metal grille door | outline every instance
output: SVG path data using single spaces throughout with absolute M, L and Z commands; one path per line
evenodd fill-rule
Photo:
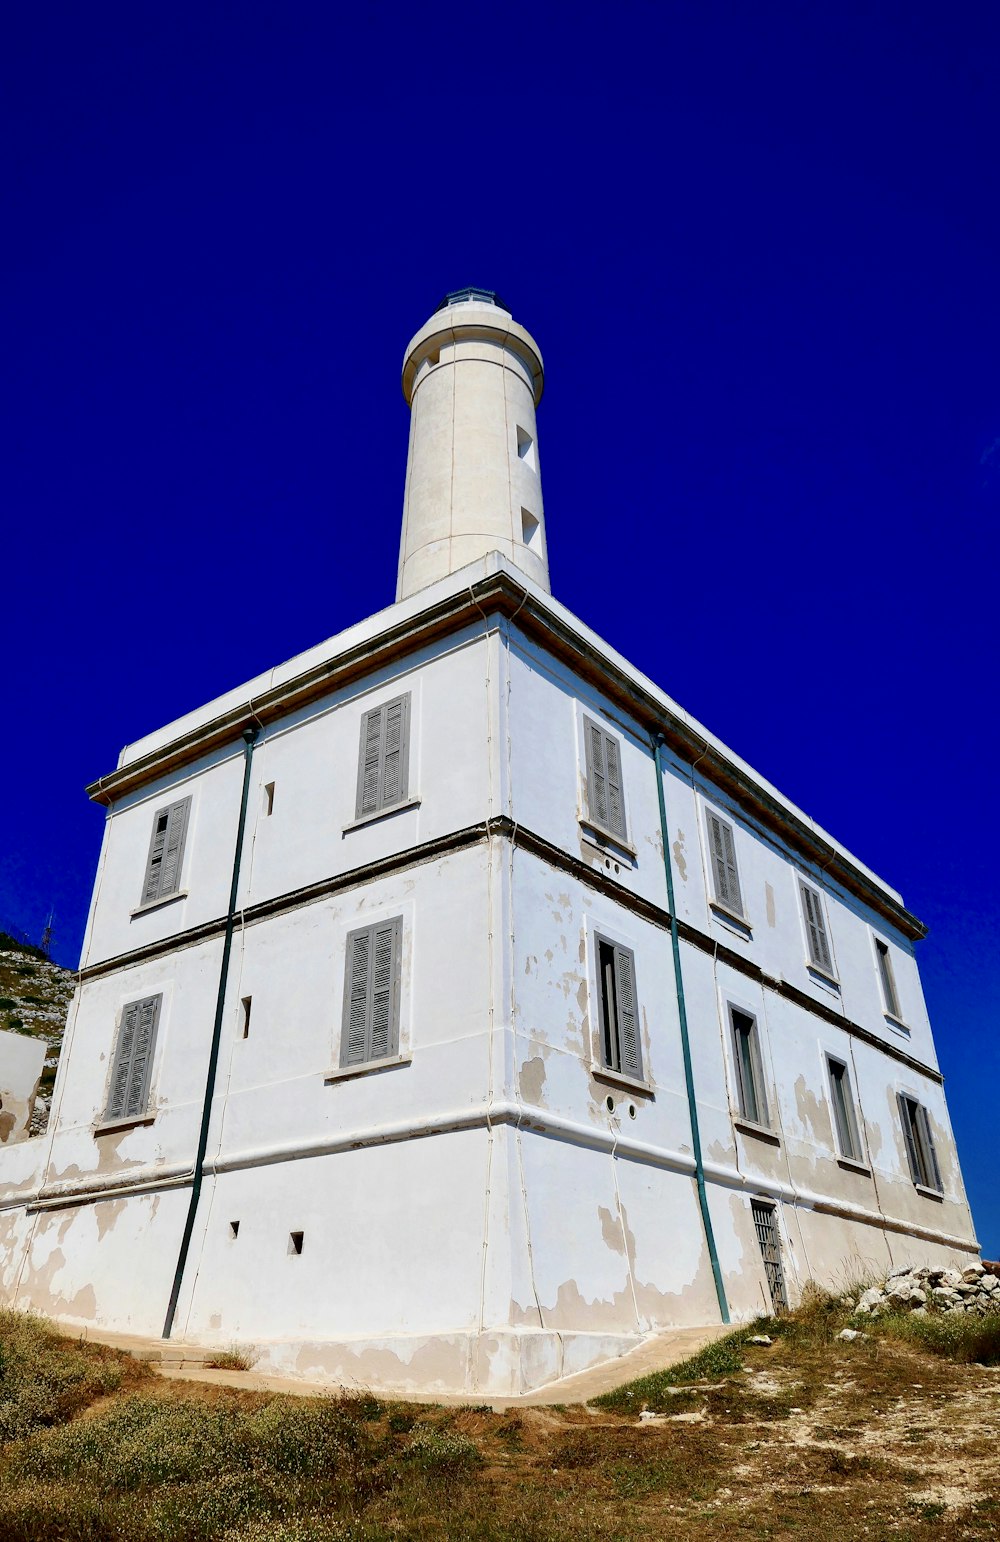
M 787 1310 L 788 1305 L 781 1260 L 780 1241 L 773 1207 L 757 1201 L 751 1201 L 752 1214 L 763 1261 L 773 1309 L 776 1315 Z

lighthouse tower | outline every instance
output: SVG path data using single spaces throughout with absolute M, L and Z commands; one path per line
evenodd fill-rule
M 494 292 L 471 288 L 452 292 L 409 343 L 404 358 L 402 386 L 412 413 L 396 599 L 401 600 L 492 551 L 498 551 L 548 592 L 549 584 L 535 418 L 543 387 L 543 367 L 539 347 Z

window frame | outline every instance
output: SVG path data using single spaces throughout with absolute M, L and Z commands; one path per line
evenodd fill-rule
M 711 904 L 749 926 L 749 921 L 743 896 L 736 853 L 735 825 L 706 804 L 705 809 L 705 825 L 708 843 L 709 866 L 712 878 L 712 891 Z M 731 898 L 720 893 L 720 863 L 723 868 L 731 867 L 736 891 L 735 903 Z M 721 854 L 716 848 L 713 832 L 713 823 L 719 827 L 723 850 Z M 727 833 L 731 850 L 731 859 L 725 851 Z M 728 888 L 728 878 L 723 881 Z
M 192 794 L 155 809 L 139 905 L 138 910 L 151 908 L 183 895 L 182 880 L 183 865 L 191 822 Z M 170 890 L 164 889 L 164 875 L 171 870 L 167 865 L 170 843 L 179 822 L 181 827 L 173 863 L 174 885 Z M 155 892 L 150 893 L 154 872 L 154 863 L 157 859 Z M 163 840 L 158 854 L 158 840 L 161 834 Z M 166 821 L 162 831 L 158 828 L 162 819 Z
M 849 1063 L 840 1056 L 826 1052 L 827 1074 L 830 1092 L 833 1128 L 839 1159 L 857 1165 L 865 1165 L 852 1079 Z M 843 1096 L 838 1104 L 838 1087 Z
M 799 874 L 797 878 L 800 901 L 800 911 L 805 937 L 808 967 L 826 978 L 839 987 L 839 979 L 836 972 L 831 931 L 823 894 L 816 884 Z M 812 939 L 814 930 L 822 940 L 825 950 L 825 958 L 815 956 Z M 819 922 L 818 928 L 810 919 L 807 894 L 815 901 Z
M 626 851 L 631 851 L 628 830 L 629 823 L 624 783 L 624 769 L 621 737 L 611 732 L 604 724 L 585 710 L 581 714 L 584 756 L 584 771 L 586 791 L 586 817 L 583 822 Z M 608 745 L 613 746 L 617 762 L 617 788 L 620 811 L 620 828 L 616 827 L 611 818 L 610 799 L 606 790 L 605 801 L 609 818 L 601 820 L 598 809 L 595 784 L 597 773 L 594 763 L 593 733 L 599 734 L 601 742 L 601 758 L 600 775 L 607 789 L 613 784 L 608 768 Z
M 122 1004 L 116 1025 L 110 1072 L 101 1116 L 98 1121 L 98 1128 L 151 1121 L 156 1115 L 150 1108 L 154 1064 L 156 1056 L 162 1012 L 163 995 L 161 991 Z M 140 1098 L 133 1100 L 132 1093 L 139 1047 L 142 1009 L 151 1007 L 151 1021 L 140 1071 Z M 130 1011 L 135 1013 L 132 1042 L 126 1052 L 125 1045 Z M 125 1068 L 121 1107 L 115 1107 L 116 1094 L 123 1064 Z
M 876 966 L 883 1003 L 884 1014 L 898 1023 L 904 1023 L 900 1006 L 898 986 L 896 982 L 889 943 L 877 934 L 872 932 Z
M 755 1013 L 735 1002 L 727 1002 L 730 1033 L 730 1044 L 733 1060 L 738 1119 L 766 1131 L 773 1132 L 770 1114 L 760 1041 L 759 1021 Z M 741 1043 L 742 1034 L 736 1022 L 737 1016 L 746 1020 L 750 1026 L 746 1036 L 747 1058 L 744 1062 Z M 753 1096 L 752 1107 L 747 1095 L 746 1070 L 750 1073 L 750 1090 Z
M 365 710 L 360 718 L 358 765 L 354 823 L 375 819 L 409 802 L 409 769 L 412 711 L 412 691 L 406 691 Z M 399 737 L 399 776 L 396 794 L 390 799 L 385 798 L 385 777 L 388 748 L 388 714 L 396 706 L 401 707 L 401 721 Z M 377 717 L 379 721 L 377 740 L 375 799 L 374 805 L 366 808 L 367 790 L 367 776 L 370 766 L 370 721 Z
M 344 1074 L 355 1073 L 380 1064 L 393 1063 L 400 1059 L 400 1024 L 403 916 L 398 914 L 350 930 L 345 937 L 343 1002 L 338 1070 Z M 374 977 L 373 944 L 377 933 L 391 930 L 388 1025 L 386 1047 L 377 1054 L 372 1054 L 376 990 Z M 366 962 L 364 1045 L 365 1053 L 360 1057 L 351 1053 L 351 1019 L 356 979 L 354 964 L 356 947 L 363 936 L 370 940 Z
M 910 1176 L 917 1190 L 941 1198 L 945 1193 L 927 1108 L 916 1096 L 904 1090 L 897 1090 L 897 1102 Z
M 637 988 L 634 950 L 599 931 L 593 932 L 596 1021 L 594 1038 L 599 1050 L 594 1062 L 600 1073 L 636 1084 L 645 1084 L 641 1037 L 639 1000 Z M 635 1064 L 628 1064 L 629 1028 L 619 1009 L 619 997 L 623 983 L 631 987 L 632 1001 L 631 1057 Z M 612 1000 L 608 999 L 607 979 L 610 965 Z

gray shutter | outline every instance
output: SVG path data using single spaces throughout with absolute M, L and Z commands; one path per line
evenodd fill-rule
M 886 1009 L 889 1014 L 898 1018 L 900 1014 L 888 946 L 876 938 L 876 951 Z
M 634 958 L 631 950 L 615 945 L 614 949 L 616 1005 L 617 1009 L 620 1069 L 626 1074 L 639 1079 L 642 1075 L 642 1064 L 635 985 Z
M 408 693 L 365 713 L 362 718 L 356 815 L 359 819 L 401 801 L 407 796 L 409 733 L 409 709 L 410 697 Z
M 709 812 L 708 819 L 716 900 L 742 916 L 743 910 L 735 853 L 734 837 L 731 827 L 717 816 Z
M 345 1066 L 386 1058 L 396 1052 L 398 1044 L 399 993 L 401 919 L 397 917 L 352 933 L 348 936 L 345 966 L 345 991 L 341 1062 Z
M 370 928 L 348 936 L 347 949 L 345 992 L 345 1023 L 343 1035 L 342 1060 L 343 1065 L 362 1063 L 366 1060 L 371 939 Z
M 378 810 L 379 776 L 381 741 L 382 708 L 376 708 L 365 713 L 362 718 L 356 818 L 361 818 Z
M 604 737 L 599 727 L 586 719 L 585 730 L 588 793 L 588 811 L 591 819 L 604 826 L 608 824 L 607 786 L 604 762 Z
M 620 755 L 618 742 L 612 736 L 605 734 L 604 738 L 608 807 L 608 829 L 624 840 L 626 833 L 624 807 L 621 780 Z
M 402 800 L 406 795 L 407 771 L 407 725 L 409 696 L 404 696 L 384 705 L 383 712 L 381 783 L 380 807 L 387 807 Z
M 763 1126 L 770 1126 L 769 1111 L 760 1047 L 759 1027 L 755 1019 L 751 1032 L 750 1045 L 755 1085 L 755 1095 L 757 1106 L 759 1123 Z
M 157 996 L 126 1004 L 122 1014 L 105 1118 L 111 1120 L 139 1117 L 146 1111 L 161 997 Z
M 926 1158 L 925 1165 L 927 1170 L 926 1177 L 926 1184 L 940 1192 L 944 1191 L 928 1114 L 926 1108 L 922 1105 L 917 1105 L 917 1120 Z
M 904 1094 L 897 1092 L 897 1099 L 907 1158 L 912 1180 L 916 1184 L 921 1182 L 919 1159 L 914 1136 L 911 1108 L 916 1108 L 916 1104 Z
M 191 798 L 188 797 L 156 812 L 142 896 L 143 905 L 175 893 L 180 885 L 180 874 Z
M 373 928 L 372 952 L 371 1025 L 369 1058 L 375 1060 L 384 1058 L 394 1052 L 397 1022 L 399 921 L 395 920 Z
M 587 780 L 588 817 L 603 829 L 625 841 L 627 835 L 619 743 L 615 737 L 607 733 L 591 719 L 585 717 L 584 728 Z
M 811 961 L 820 968 L 832 973 L 832 960 L 827 936 L 820 894 L 804 883 L 799 883 L 802 899 L 809 943 L 809 952 Z

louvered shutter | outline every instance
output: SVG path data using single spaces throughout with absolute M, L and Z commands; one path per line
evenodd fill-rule
M 344 1018 L 341 1065 L 352 1065 L 385 1058 L 395 1053 L 398 1047 L 399 973 L 401 919 L 396 918 L 352 933 L 347 940 Z
M 367 1057 L 369 984 L 371 942 L 371 933 L 367 929 L 349 936 L 348 943 L 344 1047 L 342 1053 L 342 1064 L 363 1063 Z
M 584 726 L 587 780 L 588 816 L 599 826 L 623 840 L 627 836 L 619 741 L 590 719 L 584 719 Z
M 922 1105 L 916 1105 L 917 1121 L 926 1159 L 924 1165 L 926 1170 L 925 1185 L 942 1193 L 943 1187 L 927 1109 Z
M 809 943 L 810 960 L 821 969 L 832 973 L 832 960 L 827 936 L 820 895 L 806 884 L 801 884 L 800 888 Z
M 614 949 L 615 983 L 620 1069 L 626 1074 L 639 1079 L 642 1075 L 642 1064 L 635 985 L 634 959 L 631 951 L 616 945 Z
M 607 786 L 604 765 L 603 734 L 596 725 L 588 721 L 586 725 L 586 747 L 588 790 L 588 810 L 591 818 L 600 824 L 606 826 L 608 821 Z
M 607 783 L 608 829 L 624 840 L 625 829 L 624 806 L 621 781 L 620 754 L 618 742 L 609 735 L 605 735 L 604 740 Z
M 146 1111 L 161 997 L 157 995 L 127 1004 L 123 1010 L 105 1118 L 109 1121 L 139 1117 Z
M 407 795 L 408 772 L 409 708 L 410 696 L 406 694 L 367 712 L 362 717 L 356 818 L 361 818 L 402 801 Z
M 395 1050 L 394 1038 L 396 1017 L 397 973 L 397 922 L 390 923 L 373 928 L 372 957 L 370 1059 L 385 1058 Z
M 362 720 L 358 793 L 357 804 L 357 818 L 361 817 L 378 811 L 379 778 L 381 738 L 382 708 L 377 708 L 365 713 Z
M 912 1180 L 916 1185 L 922 1181 L 913 1123 L 913 1110 L 917 1105 L 903 1093 L 897 1093 L 897 1099 L 906 1152 Z
M 743 914 L 741 893 L 736 862 L 734 837 L 731 827 L 717 816 L 710 813 L 708 817 L 716 900 L 738 914 Z
M 150 903 L 175 893 L 180 885 L 180 876 L 191 798 L 188 797 L 158 811 L 155 817 L 143 891 L 142 904 Z

